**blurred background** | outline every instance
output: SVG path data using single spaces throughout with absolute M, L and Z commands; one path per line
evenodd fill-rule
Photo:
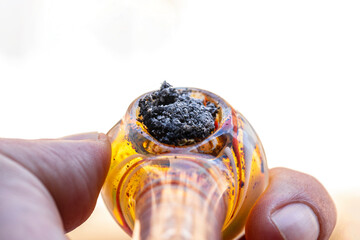
M 269 167 L 283 166 L 314 175 L 323 183 L 335 200 L 338 210 L 338 223 L 332 239 L 360 239 L 360 180 L 358 171 L 360 164 L 359 150 L 360 120 L 360 2 L 356 0 L 250 1 L 150 0 L 0 0 L 0 137 L 33 139 L 38 138 L 55 138 L 80 132 L 98 131 L 106 132 L 122 117 L 131 101 L 143 93 L 159 88 L 162 81 L 166 80 L 176 87 L 194 87 L 206 89 L 220 95 L 247 117 L 261 138 L 267 155 Z M 93 239 L 128 239 L 111 218 L 100 197 L 94 214 L 80 227 L 68 235 L 72 240 Z

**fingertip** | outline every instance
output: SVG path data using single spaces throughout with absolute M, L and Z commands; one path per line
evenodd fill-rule
M 66 231 L 70 231 L 84 222 L 91 214 L 95 206 L 102 186 L 107 175 L 111 160 L 111 144 L 107 136 L 102 133 L 98 133 L 97 140 L 83 141 L 76 141 L 69 143 L 69 147 L 68 151 L 73 151 L 72 156 L 67 160 L 67 164 L 75 166 L 74 168 L 63 172 L 64 175 L 71 176 L 74 180 L 71 189 L 72 195 L 66 196 L 67 200 L 62 202 L 68 202 L 68 204 L 61 206 L 61 203 L 58 205 L 63 217 L 64 225 Z M 66 189 L 62 189 L 61 193 L 67 190 Z
M 40 180 L 51 195 L 58 208 L 62 218 L 65 230 L 69 231 L 76 227 L 86 220 L 91 213 L 94 207 L 103 183 L 105 179 L 110 165 L 111 157 L 111 143 L 105 134 L 101 133 L 84 133 L 70 136 L 60 139 L 27 140 L 15 139 L 3 139 L 0 143 L 0 152 L 8 158 L 17 163 Z
M 284 168 L 270 169 L 270 181 L 267 189 L 252 209 L 247 221 L 246 228 L 246 239 L 252 240 L 257 239 L 305 239 L 328 239 L 332 232 L 336 222 L 336 208 L 330 196 L 320 182 L 313 177 L 309 175 Z

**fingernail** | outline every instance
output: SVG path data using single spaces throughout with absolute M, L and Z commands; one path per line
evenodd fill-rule
M 108 138 L 106 134 L 103 133 L 99 133 L 98 136 L 98 140 L 103 141 L 107 140 L 107 138 Z
M 286 206 L 274 212 L 271 216 L 272 220 L 285 240 L 316 240 L 319 235 L 319 225 L 317 217 L 310 207 L 304 204 L 300 203 L 295 203 Z
M 61 139 L 70 140 L 98 140 L 100 135 L 102 135 L 97 132 L 91 132 L 87 133 L 84 133 L 72 135 L 64 137 Z

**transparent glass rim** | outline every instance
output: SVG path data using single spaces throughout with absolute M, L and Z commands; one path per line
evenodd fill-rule
M 178 148 L 184 150 L 195 148 L 202 145 L 206 141 L 215 137 L 221 130 L 226 120 L 232 117 L 232 109 L 230 105 L 222 98 L 212 92 L 201 89 L 195 88 L 174 88 L 182 91 L 190 91 L 191 95 L 199 94 L 203 96 L 207 100 L 215 104 L 215 106 L 219 107 L 221 116 L 220 116 L 217 129 L 207 137 L 201 141 L 193 144 L 181 146 L 176 146 L 165 144 L 160 142 L 149 133 L 146 129 L 141 126 L 141 123 L 136 120 L 137 124 L 134 126 L 134 130 L 141 134 L 145 138 L 150 141 L 156 143 L 156 145 L 160 146 L 164 149 L 171 149 Z M 151 91 L 140 96 L 131 103 L 128 108 L 127 112 L 132 119 L 137 119 L 138 115 L 139 101 L 147 95 L 152 93 L 155 91 Z

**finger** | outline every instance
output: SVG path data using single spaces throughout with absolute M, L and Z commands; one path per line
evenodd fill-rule
M 19 164 L 11 160 L 2 154 L 0 154 L 0 239 L 15 240 L 28 239 L 47 240 L 45 239 L 64 240 L 64 232 L 60 215 L 53 199 L 49 192 L 44 186 L 39 179 Z
M 76 141 L 70 140 L 32 140 L 4 139 L 0 140 L 0 152 L 8 160 L 16 163 L 21 166 L 39 180 L 54 201 L 59 212 L 64 225 L 65 230 L 69 231 L 76 227 L 86 220 L 91 213 L 96 203 L 96 200 L 107 173 L 110 161 L 111 153 L 111 146 L 105 134 L 99 134 L 95 141 L 93 136 L 89 141 L 85 140 Z M 25 197 L 24 201 L 28 200 Z
M 71 135 L 63 137 L 60 139 L 67 140 L 97 140 L 99 136 L 99 133 L 97 132 L 91 132 L 87 133 L 84 133 Z
M 270 169 L 270 180 L 268 188 L 258 201 L 251 211 L 245 227 L 246 239 L 250 240 L 263 239 L 279 239 L 296 240 L 300 239 L 304 240 L 311 239 L 329 239 L 336 222 L 336 211 L 335 206 L 331 198 L 323 186 L 314 178 L 306 174 L 283 168 Z

